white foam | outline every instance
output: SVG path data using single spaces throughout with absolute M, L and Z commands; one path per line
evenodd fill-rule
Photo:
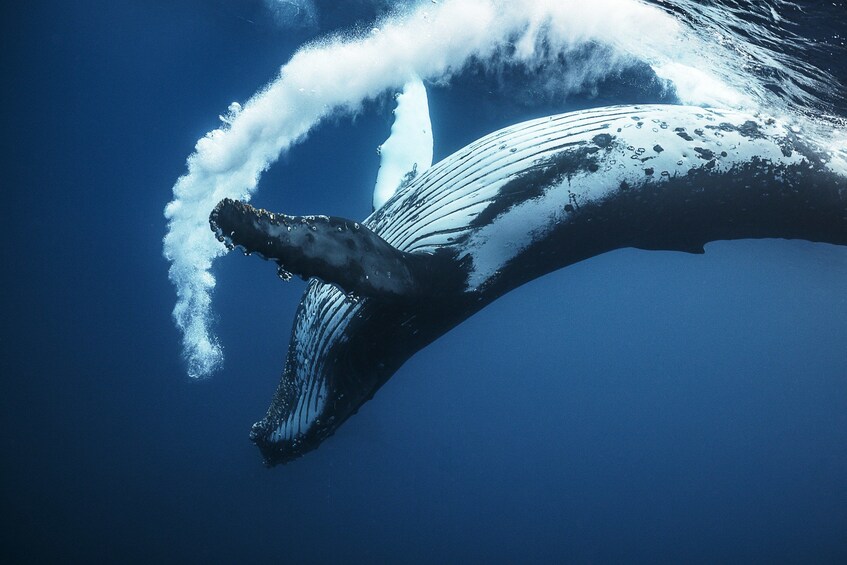
M 673 84 L 678 96 L 688 104 L 706 106 L 739 108 L 740 107 L 751 107 L 754 103 L 750 97 L 729 86 L 702 68 L 698 68 L 686 63 L 670 61 L 654 64 L 653 69 L 657 75 Z
M 416 77 L 404 85 L 403 92 L 396 97 L 397 104 L 394 114 L 395 118 L 389 138 L 381 145 L 380 151 L 381 159 L 373 197 L 373 208 L 378 208 L 394 194 L 404 180 L 411 174 L 420 174 L 431 166 L 433 154 L 433 137 L 426 89 L 420 78 Z

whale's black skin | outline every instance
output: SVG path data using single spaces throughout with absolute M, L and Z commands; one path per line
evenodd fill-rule
M 432 167 L 360 224 L 339 218 L 277 216 L 231 200 L 221 201 L 209 219 L 219 239 L 278 262 L 281 269 L 312 278 L 297 313 L 281 382 L 266 417 L 252 427 L 251 436 L 269 465 L 287 462 L 316 447 L 376 392 L 410 356 L 501 295 L 533 278 L 602 253 L 624 247 L 702 252 L 704 244 L 713 240 L 748 238 L 793 238 L 847 245 L 847 155 L 826 152 L 799 132 L 766 117 L 679 106 L 608 107 L 535 120 L 491 134 Z

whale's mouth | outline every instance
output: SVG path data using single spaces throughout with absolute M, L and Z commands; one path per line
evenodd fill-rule
M 266 417 L 251 427 L 250 438 L 258 446 L 267 465 L 271 466 L 290 461 L 315 448 L 364 402 L 388 376 L 384 368 L 382 342 L 389 342 L 397 332 L 391 314 L 427 295 L 432 284 L 431 270 L 444 260 L 428 254 L 403 253 L 359 222 L 327 216 L 291 216 L 269 212 L 236 200 L 223 199 L 209 216 L 210 226 L 216 237 L 230 249 L 238 248 L 277 263 L 279 276 L 286 280 L 294 274 L 311 281 L 297 313 L 282 378 Z M 367 325 L 375 312 L 388 313 L 383 330 L 376 328 L 360 329 L 362 336 L 373 336 L 384 330 L 390 335 L 354 343 L 345 331 L 348 324 Z
M 414 313 L 425 304 L 431 310 L 434 283 L 450 292 L 463 286 L 464 271 L 439 278 L 432 273 L 445 273 L 454 260 L 441 254 L 407 253 L 397 249 L 359 222 L 329 216 L 293 216 L 265 211 L 236 200 L 223 199 L 209 216 L 210 226 L 216 237 L 230 249 L 238 248 L 278 264 L 280 278 L 287 279 L 295 274 L 310 282 L 297 313 L 282 378 L 267 415 L 252 427 L 250 437 L 260 450 L 267 466 L 288 462 L 315 448 L 366 401 L 406 358 L 398 352 L 420 339 L 413 332 Z

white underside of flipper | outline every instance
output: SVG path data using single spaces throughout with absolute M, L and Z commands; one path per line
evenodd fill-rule
M 431 166 L 433 155 L 433 137 L 426 89 L 420 78 L 415 77 L 404 86 L 403 92 L 396 96 L 397 106 L 393 113 L 395 117 L 389 138 L 380 146 L 381 159 L 373 197 L 373 208 L 378 209 L 402 186 L 407 185 L 415 178 Z

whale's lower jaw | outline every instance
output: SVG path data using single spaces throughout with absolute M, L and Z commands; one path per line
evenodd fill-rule
M 269 422 L 263 420 L 253 425 L 250 434 L 250 438 L 260 451 L 265 465 L 271 467 L 292 461 L 315 449 L 326 439 L 333 434 L 338 425 L 329 428 L 319 427 L 314 428 L 309 432 L 290 441 L 285 442 L 275 441 L 270 438 L 272 427 L 268 428 Z
M 541 275 L 621 247 L 701 252 L 709 241 L 748 238 L 788 238 L 847 245 L 847 178 L 843 160 L 833 167 L 827 152 L 811 148 L 788 128 L 762 118 L 691 108 L 668 107 L 626 108 L 616 107 L 537 120 L 494 133 L 438 164 L 390 200 L 356 231 L 344 219 L 306 221 L 308 239 L 322 248 L 342 250 L 320 265 L 326 284 L 312 279 L 296 314 L 283 378 L 265 418 L 254 426 L 251 436 L 269 465 L 288 462 L 317 447 L 372 396 L 410 356 L 501 295 Z M 369 258 L 368 249 L 383 250 L 360 272 L 366 276 L 352 281 L 347 273 L 324 267 Z M 387 274 L 385 264 L 403 267 L 403 285 L 367 282 Z M 237 245 L 242 220 L 236 218 L 223 234 L 234 232 Z M 284 254 L 299 253 L 299 247 L 286 243 Z M 262 223 L 247 216 L 253 227 Z M 305 271 L 316 265 L 306 260 Z
M 251 427 L 250 438 L 259 449 L 266 466 L 273 466 L 291 461 L 318 447 L 378 391 L 409 357 L 445 333 L 484 305 L 475 293 L 460 293 L 455 273 L 442 273 L 446 295 L 404 301 L 351 297 L 333 285 L 311 280 L 296 317 L 303 325 L 295 324 L 291 340 L 299 346 L 290 348 L 282 378 L 266 416 Z M 310 312 L 325 312 L 322 317 L 313 318 Z

